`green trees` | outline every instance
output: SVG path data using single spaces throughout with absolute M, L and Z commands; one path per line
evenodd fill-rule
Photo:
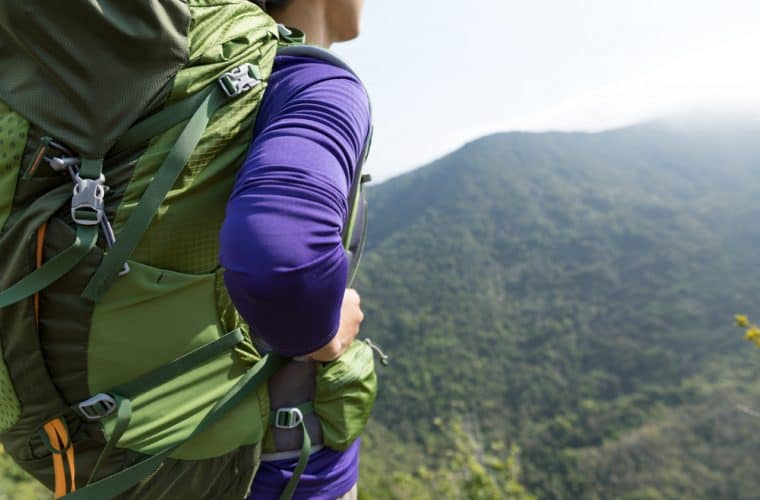
M 15 500 L 19 499 L 28 500 L 46 500 L 51 497 L 51 493 L 43 486 L 31 477 L 25 472 L 7 455 L 2 450 L 0 446 L 0 500 Z
M 754 202 L 760 192 L 758 125 L 689 132 L 652 124 L 599 134 L 501 134 L 480 139 L 422 169 L 370 189 L 369 247 L 358 282 L 366 315 L 363 331 L 393 355 L 393 366 L 380 372 L 381 386 L 373 421 L 398 438 L 389 445 L 367 440 L 362 459 L 373 465 L 361 478 L 374 498 L 394 497 L 380 487 L 396 471 L 423 492 L 449 482 L 441 458 L 454 447 L 433 421 L 438 416 L 446 423 L 475 413 L 482 428 L 482 443 L 503 441 L 520 445 L 521 484 L 541 499 L 657 498 L 743 498 L 760 487 L 750 467 L 760 443 L 754 420 L 736 407 L 760 408 L 756 377 L 760 357 L 744 348 L 738 336 L 727 334 L 725 311 L 755 305 L 760 274 L 756 252 L 760 239 L 760 211 Z M 473 481 L 487 491 L 487 477 L 474 470 Z
M 535 500 L 535 496 L 531 495 L 520 482 L 522 471 L 520 461 L 520 449 L 516 444 L 506 445 L 502 442 L 484 443 L 478 433 L 468 428 L 467 421 L 458 416 L 446 422 L 440 419 L 435 419 L 434 424 L 436 431 L 442 438 L 441 444 L 443 451 L 432 466 L 422 465 L 412 472 L 400 472 L 391 473 L 389 478 L 373 491 L 362 492 L 362 498 L 384 498 L 426 500 L 450 499 L 483 500 L 501 499 L 508 500 Z

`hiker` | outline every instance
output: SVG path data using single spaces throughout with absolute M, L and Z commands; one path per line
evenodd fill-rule
M 304 29 L 320 46 L 355 36 L 362 2 L 330 0 L 278 2 L 269 14 L 249 0 L 130 2 L 104 0 L 61 3 L 30 0 L 0 3 L 0 235 L 0 437 L 5 452 L 58 497 L 71 500 L 188 498 L 208 500 L 274 496 L 339 497 L 355 487 L 360 437 L 377 394 L 372 344 L 355 340 L 362 318 L 358 294 L 350 289 L 361 253 L 366 216 L 361 171 L 371 137 L 368 99 L 358 79 L 347 65 L 324 49 L 305 46 L 303 32 L 277 24 L 270 14 Z
M 360 81 L 347 70 L 313 58 L 282 55 L 277 57 L 257 119 L 252 146 L 237 178 L 221 235 L 221 265 L 226 269 L 225 281 L 233 302 L 254 331 L 276 352 L 291 357 L 301 357 L 303 361 L 289 364 L 269 381 L 272 408 L 307 401 L 313 397 L 314 361 L 326 362 L 337 358 L 355 339 L 363 316 L 356 290 L 346 290 L 348 263 L 340 242 L 349 191 L 363 152 L 370 125 L 368 99 Z M 353 39 L 358 33 L 362 0 L 291 0 L 266 3 L 266 9 L 281 25 L 304 32 L 307 42 L 327 48 L 333 43 Z M 294 498 L 356 498 L 359 454 L 359 440 L 344 452 L 322 448 L 319 421 L 313 414 L 304 416 L 315 448 L 299 481 Z M 297 465 L 302 436 L 300 430 L 275 429 L 275 438 L 280 440 L 277 453 L 265 453 L 255 478 L 250 498 L 278 498 Z

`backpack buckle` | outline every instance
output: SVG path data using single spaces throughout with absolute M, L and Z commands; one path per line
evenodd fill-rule
M 104 174 L 102 174 L 96 179 L 92 179 L 82 178 L 77 172 L 74 177 L 74 185 L 71 206 L 71 216 L 75 223 L 87 226 L 100 224 L 104 216 L 104 199 L 106 190 Z
M 100 393 L 82 402 L 78 403 L 77 407 L 81 416 L 91 421 L 99 420 L 109 415 L 114 412 L 117 406 L 115 399 L 110 395 L 106 393 Z
M 249 63 L 245 63 L 223 74 L 218 81 L 225 95 L 230 98 L 235 97 L 251 89 L 260 83 L 262 76 L 260 69 L 254 65 Z
M 45 158 L 52 170 L 59 172 L 63 172 L 67 169 L 71 175 L 71 169 L 77 167 L 81 162 L 80 157 L 47 157 Z
M 274 427 L 280 429 L 292 429 L 298 427 L 303 422 L 304 416 L 300 409 L 295 407 L 291 408 L 278 408 L 275 414 Z

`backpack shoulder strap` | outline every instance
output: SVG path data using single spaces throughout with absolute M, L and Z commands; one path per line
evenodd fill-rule
M 333 52 L 316 46 L 300 44 L 280 46 L 277 51 L 277 55 L 283 55 L 299 57 L 308 57 L 320 60 L 346 70 L 358 79 L 360 79 L 354 70 L 341 58 Z

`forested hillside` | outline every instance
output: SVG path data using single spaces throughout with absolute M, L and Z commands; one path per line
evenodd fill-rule
M 760 355 L 735 332 L 732 322 L 734 312 L 760 312 L 760 139 L 760 123 L 738 119 L 694 124 L 658 122 L 602 133 L 499 134 L 480 139 L 430 165 L 377 186 L 370 191 L 371 210 L 368 249 L 358 286 L 367 315 L 363 332 L 381 344 L 392 356 L 392 366 L 381 371 L 381 388 L 372 431 L 365 445 L 364 489 L 372 498 L 401 497 L 429 481 L 429 471 L 450 471 L 466 480 L 470 472 L 452 463 L 446 452 L 453 448 L 449 422 L 462 421 L 467 434 L 486 458 L 490 442 L 519 445 L 523 484 L 539 498 L 760 498 L 760 420 L 747 409 L 760 408 Z

